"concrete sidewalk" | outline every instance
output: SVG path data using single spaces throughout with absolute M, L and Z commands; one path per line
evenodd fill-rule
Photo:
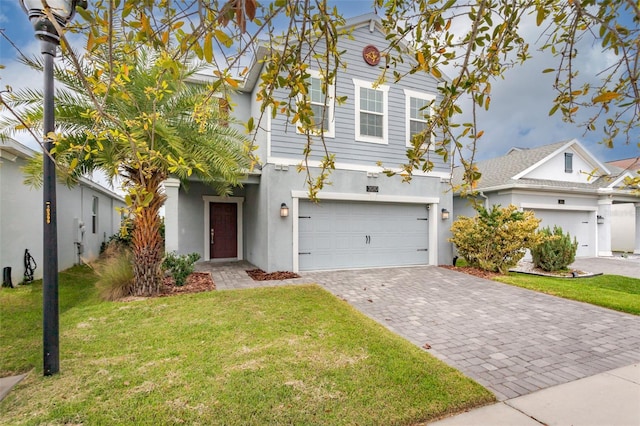
M 618 426 L 640 426 L 640 363 L 629 366 L 542 390 L 526 395 L 477 409 L 428 424 L 436 426 L 488 425 L 497 426 L 515 425 L 519 426 L 564 425 L 599 426 L 603 425 Z
M 28 374 L 22 374 L 22 375 L 6 377 L 0 378 L 0 401 L 4 399 L 9 392 L 10 392 L 12 388 L 25 378 Z

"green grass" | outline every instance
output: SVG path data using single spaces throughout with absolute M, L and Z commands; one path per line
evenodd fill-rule
M 61 372 L 51 377 L 42 377 L 40 332 L 41 287 L 37 282 L 27 287 L 0 290 L 0 302 L 3 310 L 0 340 L 0 376 L 33 369 L 27 378 L 0 403 L 0 424 L 134 424 L 138 425 L 189 424 L 261 425 L 266 424 L 359 424 L 410 425 L 490 402 L 495 399 L 486 389 L 394 334 L 319 287 L 314 285 L 213 292 L 129 302 L 99 302 L 92 282 L 96 279 L 88 269 L 76 268 L 60 275 Z
M 510 274 L 493 278 L 497 281 L 565 298 L 588 303 L 640 316 L 640 279 L 631 278 L 617 275 L 603 275 L 587 278 L 557 278 L 511 273 Z

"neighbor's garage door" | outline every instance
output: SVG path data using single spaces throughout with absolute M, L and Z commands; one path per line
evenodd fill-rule
M 333 201 L 323 200 L 317 204 L 301 200 L 299 206 L 299 270 L 315 270 L 428 264 L 428 212 L 427 205 L 363 202 Z
M 538 209 L 534 211 L 536 217 L 542 219 L 540 228 L 549 226 L 552 230 L 554 225 L 562 228 L 565 233 L 567 232 L 578 240 L 578 248 L 576 254 L 577 257 L 587 257 L 596 256 L 596 235 L 596 224 L 593 216 L 593 212 L 585 211 L 574 211 Z

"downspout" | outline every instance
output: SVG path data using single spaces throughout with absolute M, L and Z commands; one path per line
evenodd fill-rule
M 488 209 L 488 197 L 484 194 L 485 193 L 481 191 L 477 194 L 481 197 L 484 198 L 484 208 L 487 209 Z

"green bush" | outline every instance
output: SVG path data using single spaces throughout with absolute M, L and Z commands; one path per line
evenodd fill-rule
M 178 255 L 174 253 L 168 253 L 165 258 L 162 265 L 163 269 L 169 272 L 174 279 L 176 286 L 184 286 L 186 279 L 194 270 L 194 265 L 196 261 L 200 259 L 200 255 L 197 253 L 193 253 L 186 255 Z
M 538 233 L 544 236 L 543 241 L 539 244 L 531 249 L 532 256 L 534 265 L 546 271 L 556 271 L 566 269 L 568 265 L 574 262 L 577 249 L 578 243 L 574 236 L 573 241 L 569 233 L 564 234 L 561 227 L 554 226 L 553 231 L 548 227 L 541 229 Z
M 472 218 L 461 216 L 451 226 L 452 236 L 449 241 L 455 244 L 458 254 L 466 260 L 470 266 L 493 272 L 505 273 L 512 267 L 525 255 L 526 249 L 537 245 L 541 237 L 535 232 L 541 219 L 537 219 L 531 211 L 519 211 L 516 206 L 511 205 L 505 208 L 495 205 L 489 211 L 481 206 L 476 207 L 478 214 Z
M 131 251 L 125 247 L 114 245 L 109 247 L 102 255 L 100 259 L 92 265 L 92 266 L 98 277 L 96 284 L 101 298 L 105 300 L 116 300 L 126 296 L 130 295 L 133 287 L 134 276 Z
M 130 248 L 132 245 L 132 238 L 134 227 L 133 219 L 125 218 L 122 222 L 119 232 L 110 236 L 108 240 L 102 242 L 100 249 L 100 255 L 111 246 L 123 247 Z M 161 218 L 160 228 L 159 232 L 164 241 L 165 235 L 165 227 L 164 218 Z

